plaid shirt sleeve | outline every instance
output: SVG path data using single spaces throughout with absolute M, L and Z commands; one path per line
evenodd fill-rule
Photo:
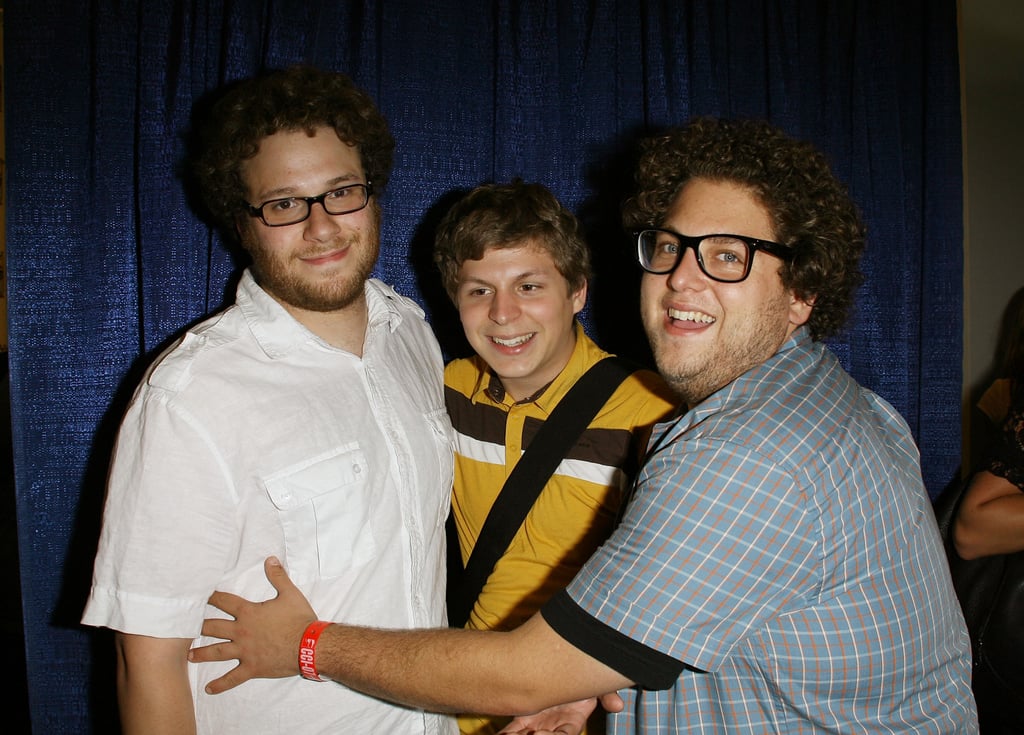
M 723 441 L 688 442 L 678 438 L 675 445 L 660 448 L 646 464 L 623 524 L 571 588 L 572 595 L 587 612 L 644 646 L 670 655 L 699 670 L 712 671 L 719 667 L 739 639 L 788 607 L 806 602 L 802 596 L 817 585 L 806 561 L 815 551 L 814 539 L 818 534 L 807 529 L 816 520 L 792 474 L 768 461 L 752 447 Z

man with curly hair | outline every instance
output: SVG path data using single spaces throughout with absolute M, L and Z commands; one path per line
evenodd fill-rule
M 645 141 L 638 173 L 639 192 L 625 206 L 624 218 L 643 269 L 642 315 L 660 371 L 692 408 L 657 428 L 622 523 L 567 587 L 520 627 L 511 632 L 389 631 L 333 623 L 322 632 L 316 662 L 332 678 L 377 696 L 436 710 L 531 712 L 562 702 L 619 690 L 621 711 L 608 718 L 612 733 L 974 733 L 978 726 L 970 685 L 970 650 L 910 431 L 892 406 L 851 379 L 820 340 L 842 327 L 858 281 L 864 231 L 855 207 L 820 153 L 763 122 L 702 120 Z M 194 660 L 239 659 L 238 667 L 210 686 L 220 692 L 254 676 L 296 676 L 299 639 L 318 616 L 290 583 L 280 563 L 268 559 L 267 572 L 280 597 L 260 606 L 219 592 L 211 601 L 238 621 L 208 620 L 203 630 L 227 642 L 193 652 Z M 570 732 L 542 714 L 519 721 L 525 730 Z
M 118 697 L 124 733 L 182 733 L 378 732 L 452 735 L 455 719 L 387 703 L 344 687 L 302 679 L 256 682 L 225 697 L 210 697 L 203 688 L 219 672 L 187 663 L 187 653 L 210 610 L 205 603 L 216 588 L 260 599 L 274 594 L 262 571 L 268 550 L 286 559 L 296 582 L 313 603 L 340 619 L 400 628 L 444 625 L 444 525 L 453 477 L 452 434 L 444 404 L 441 352 L 420 308 L 371 276 L 379 251 L 380 201 L 391 167 L 393 139 L 372 100 L 343 74 L 294 67 L 238 83 L 218 99 L 205 126 L 193 170 L 211 214 L 251 257 L 232 307 L 192 328 L 150 368 L 123 419 L 108 483 L 108 494 L 93 583 L 82 622 L 116 630 Z

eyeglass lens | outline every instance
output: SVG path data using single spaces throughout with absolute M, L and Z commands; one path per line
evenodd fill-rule
M 743 280 L 748 270 L 751 252 L 748 244 L 741 239 L 729 236 L 717 235 L 702 238 L 696 243 L 699 266 L 705 274 L 720 281 L 731 282 Z M 638 252 L 642 266 L 653 273 L 664 274 L 675 269 L 684 256 L 687 248 L 695 245 L 694 241 L 685 242 L 671 233 L 654 230 L 646 230 L 638 234 Z
M 312 204 L 319 202 L 329 214 L 340 215 L 358 211 L 367 205 L 369 197 L 369 187 L 364 184 L 355 184 L 328 191 L 316 197 L 293 197 L 277 199 L 263 203 L 259 208 L 260 215 L 269 226 L 278 226 L 297 223 L 309 217 Z

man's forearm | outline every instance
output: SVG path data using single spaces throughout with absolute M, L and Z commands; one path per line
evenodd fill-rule
M 319 634 L 312 662 L 319 674 L 373 696 L 432 711 L 492 714 L 520 714 L 608 693 L 632 685 L 625 677 L 565 641 L 537 614 L 517 629 L 507 632 L 440 629 L 406 631 L 330 625 Z M 230 617 L 204 620 L 203 635 L 223 641 L 190 650 L 190 658 L 196 663 L 237 660 L 239 665 L 208 684 L 207 693 L 219 694 L 254 678 L 275 678 L 299 675 L 300 642 L 308 625 L 316 620 L 316 614 L 275 558 L 269 558 L 264 569 L 278 596 L 256 603 L 229 593 L 215 592 L 209 601 Z
M 513 715 L 537 711 L 550 706 L 595 696 L 629 685 L 623 678 L 569 645 L 546 626 L 537 616 L 513 632 L 498 632 L 445 629 L 406 631 L 389 631 L 333 625 L 322 632 L 316 651 L 317 670 L 323 675 L 365 693 L 431 711 Z M 604 675 L 595 680 L 594 671 Z

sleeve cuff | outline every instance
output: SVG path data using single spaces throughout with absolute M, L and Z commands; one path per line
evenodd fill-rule
M 683 662 L 636 641 L 591 616 L 572 600 L 567 591 L 563 590 L 553 596 L 542 608 L 541 613 L 548 625 L 561 637 L 574 646 L 628 678 L 642 688 L 652 690 L 666 690 L 672 687 L 686 666 Z

